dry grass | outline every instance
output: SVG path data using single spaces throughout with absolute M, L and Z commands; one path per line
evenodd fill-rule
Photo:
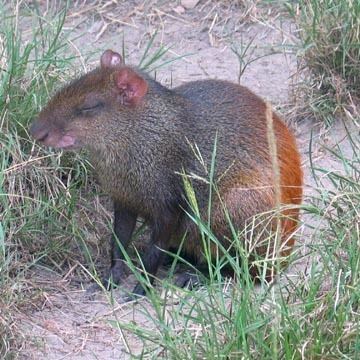
M 359 282 L 358 225 L 359 211 L 359 158 L 349 159 L 339 152 L 337 160 L 344 168 L 342 172 L 325 169 L 313 169 L 319 182 L 318 195 L 304 210 L 323 223 L 320 229 L 312 229 L 305 259 L 308 265 L 297 273 L 285 274 L 275 290 L 264 285 L 257 289 L 242 268 L 237 266 L 236 272 L 245 275 L 242 280 L 235 282 L 219 277 L 197 290 L 177 290 L 167 278 L 161 283 L 162 294 L 152 292 L 150 302 L 146 300 L 134 308 L 117 304 L 116 293 L 107 293 L 95 299 L 84 299 L 79 289 L 79 282 L 90 278 L 85 268 L 94 273 L 94 263 L 100 271 L 105 265 L 106 239 L 109 235 L 110 207 L 92 178 L 91 169 L 82 155 L 65 157 L 55 152 L 40 148 L 29 139 L 27 132 L 28 125 L 55 87 L 64 82 L 74 71 L 72 64 L 77 53 L 68 38 L 64 35 L 61 14 L 52 22 L 52 14 L 63 2 L 40 2 L 42 20 L 32 13 L 37 22 L 21 37 L 14 29 L 19 26 L 6 21 L 1 9 L 0 38 L 1 90 L 6 89 L 5 97 L 0 97 L 0 338 L 0 358 L 15 358 L 18 351 L 25 347 L 27 356 L 40 357 L 50 340 L 57 339 L 58 351 L 63 355 L 81 354 L 91 356 L 85 349 L 98 341 L 106 349 L 117 346 L 135 355 L 151 358 L 167 357 L 182 358 L 282 358 L 286 359 L 359 358 L 358 324 Z M 145 21 L 154 26 L 174 20 L 200 24 L 212 45 L 225 43 L 242 25 L 278 14 L 256 1 L 201 1 L 196 8 L 183 14 L 175 1 L 160 7 L 156 1 L 145 2 L 136 7 L 127 2 L 121 4 L 129 9 L 120 16 L 115 1 L 76 1 L 72 6 L 67 18 L 76 28 L 91 18 L 96 20 L 93 29 L 96 39 L 124 24 L 132 28 Z M 27 2 L 13 2 L 14 18 L 20 17 L 20 8 L 27 10 Z M 321 184 L 319 179 L 331 179 L 335 191 L 326 184 Z M 23 50 L 28 43 L 32 45 L 29 57 Z M 296 251 L 293 262 L 304 261 Z M 359 153 L 359 144 L 353 140 L 354 148 Z M 154 34 L 144 33 L 147 42 Z M 49 52 L 49 46 L 55 38 L 54 45 Z M 144 47 L 145 39 L 137 45 Z M 114 328 L 109 330 L 109 321 Z
M 360 116 L 358 107 L 360 96 L 359 84 L 360 78 L 360 67 L 359 63 L 360 51 L 359 45 L 360 39 L 360 6 L 358 2 L 349 0 L 334 1 L 330 0 L 319 1 L 311 0 L 304 0 L 289 6 L 289 10 L 298 26 L 299 42 L 298 56 L 300 65 L 300 74 L 296 87 L 297 91 L 295 95 L 302 110 L 302 116 L 310 114 L 329 124 L 333 122 L 335 115 L 342 113 L 352 118 Z

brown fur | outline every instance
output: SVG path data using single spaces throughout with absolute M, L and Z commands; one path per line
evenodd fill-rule
M 87 148 L 102 185 L 114 200 L 115 208 L 115 232 L 126 249 L 137 217 L 143 217 L 152 229 L 152 237 L 148 253 L 144 259 L 145 268 L 153 275 L 161 262 L 162 254 L 157 248 L 168 249 L 171 244 L 177 246 L 186 231 L 185 251 L 197 257 L 203 252 L 197 228 L 184 213 L 184 209 L 189 211 L 183 186 L 182 172 L 198 176 L 192 179 L 201 214 L 206 218 L 208 204 L 209 186 L 197 178 L 208 176 L 206 169 L 196 158 L 190 145 L 196 145 L 209 170 L 215 142 L 217 136 L 215 180 L 220 193 L 213 195 L 211 221 L 213 231 L 224 244 L 232 238 L 228 222 L 224 216 L 224 208 L 228 211 L 233 224 L 240 231 L 258 214 L 272 211 L 275 205 L 274 179 L 266 132 L 265 103 L 246 88 L 229 82 L 217 80 L 194 81 L 171 90 L 165 88 L 145 74 L 135 68 L 127 67 L 120 63 L 118 54 L 107 51 L 101 59 L 102 66 L 78 79 L 60 91 L 41 112 L 31 131 L 34 137 L 47 145 L 63 147 L 69 145 Z M 288 255 L 294 243 L 293 233 L 297 226 L 299 209 L 290 207 L 300 204 L 302 196 L 302 175 L 299 156 L 294 138 L 280 118 L 273 114 L 280 175 L 281 203 L 288 206 L 282 213 L 282 255 Z M 121 254 L 115 246 L 113 250 L 113 265 L 111 275 L 120 283 L 122 276 Z M 269 224 L 256 232 L 260 234 L 274 226 L 271 220 Z M 142 293 L 137 287 L 134 293 Z

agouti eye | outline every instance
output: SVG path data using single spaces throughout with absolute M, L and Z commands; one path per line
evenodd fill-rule
M 103 108 L 104 104 L 101 102 L 100 102 L 93 104 L 85 105 L 77 110 L 77 113 L 80 115 L 90 115 L 94 113 L 102 108 Z

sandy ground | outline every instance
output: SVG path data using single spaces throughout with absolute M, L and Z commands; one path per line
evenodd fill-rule
M 294 42 L 294 27 L 289 20 L 283 18 L 277 9 L 243 9 L 237 6 L 224 5 L 213 1 L 201 1 L 192 9 L 187 9 L 176 2 L 164 2 L 146 7 L 141 1 L 129 1 L 116 6 L 111 4 L 103 8 L 89 5 L 71 8 L 65 25 L 83 37 L 74 42 L 74 48 L 84 54 L 83 44 L 88 44 L 94 55 L 91 59 L 97 58 L 106 47 L 121 51 L 124 34 L 128 62 L 137 64 L 150 36 L 158 29 L 155 45 L 161 43 L 172 46 L 166 58 L 191 54 L 157 71 L 156 78 L 164 84 L 175 86 L 190 80 L 216 78 L 238 81 L 239 61 L 230 48 L 252 42 L 250 59 L 260 58 L 248 65 L 241 79 L 241 83 L 268 100 L 276 107 L 286 107 L 290 101 L 289 96 L 292 76 L 296 71 L 296 58 L 288 49 Z M 70 284 L 69 280 L 42 269 L 35 269 L 33 279 L 45 301 L 34 310 L 18 315 L 18 325 L 24 335 L 24 346 L 20 354 L 20 359 L 127 359 L 127 349 L 141 351 L 142 343 L 136 337 L 126 334 L 111 326 L 110 320 L 135 321 L 144 325 L 146 319 L 141 312 L 142 306 L 130 304 L 117 304 L 120 297 L 116 292 L 113 306 L 106 294 L 97 294 L 95 299 L 88 299 L 80 288 Z M 324 146 L 333 147 L 340 142 L 345 153 L 351 156 L 351 149 L 346 141 L 344 128 L 340 123 L 327 133 L 307 119 L 293 126 L 302 155 L 305 174 L 305 198 L 314 192 L 314 184 L 309 169 L 308 149 L 311 129 L 315 130 L 313 156 L 317 165 L 335 169 L 340 165 L 324 150 Z

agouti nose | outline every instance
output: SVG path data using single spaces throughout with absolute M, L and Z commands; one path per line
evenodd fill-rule
M 30 129 L 30 133 L 33 138 L 38 141 L 43 141 L 48 137 L 49 133 L 48 129 L 45 128 L 39 121 L 35 121 L 31 126 Z

